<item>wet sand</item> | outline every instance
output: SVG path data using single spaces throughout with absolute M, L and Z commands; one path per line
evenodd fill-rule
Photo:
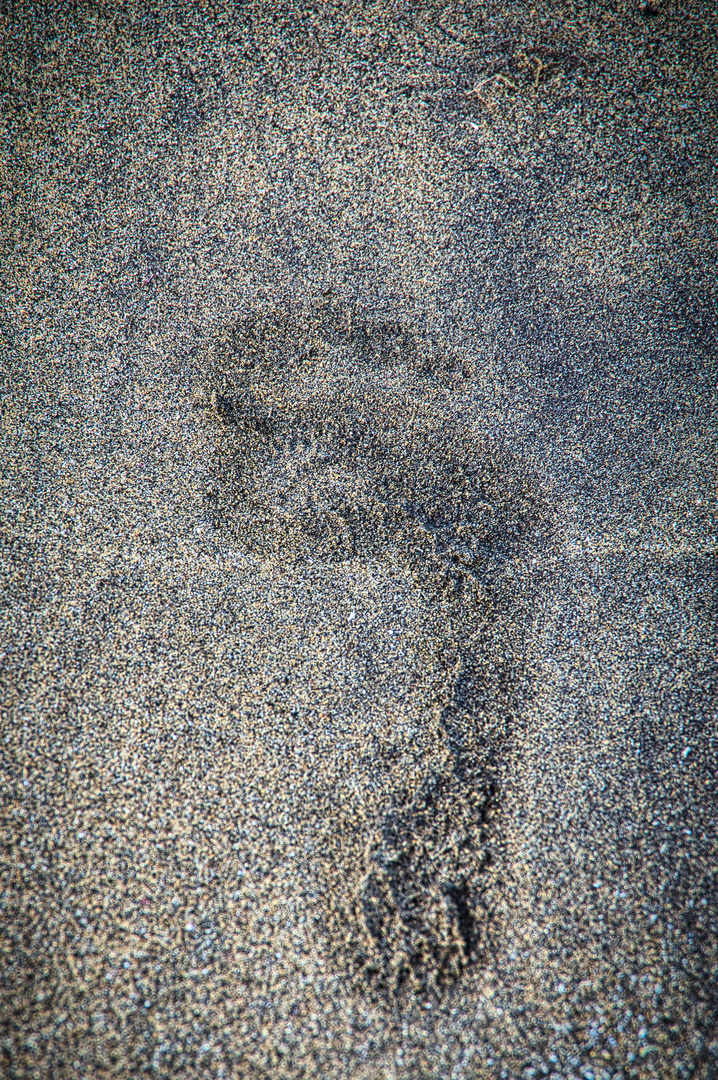
M 705 5 L 593 5 L 346 5 L 191 8 L 16 8 L 3 27 L 2 542 L 0 960 L 0 1061 L 7 1077 L 158 1076 L 416 1078 L 715 1077 L 718 1066 L 716 739 L 716 18 Z

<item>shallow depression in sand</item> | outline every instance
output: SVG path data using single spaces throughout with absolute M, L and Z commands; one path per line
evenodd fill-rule
M 465 407 L 467 376 L 460 358 L 402 325 L 333 301 L 250 314 L 226 329 L 208 362 L 195 400 L 206 416 L 211 463 L 204 505 L 211 524 L 265 568 L 269 582 L 304 581 L 305 602 L 272 596 L 274 634 L 244 665 L 244 679 L 258 662 L 275 687 L 273 732 L 295 744 L 300 730 L 321 749 L 323 776 L 341 776 L 342 794 L 331 811 L 339 822 L 354 796 L 353 839 L 328 847 L 323 856 L 349 884 L 330 906 L 339 923 L 350 919 L 351 963 L 360 976 L 392 990 L 405 985 L 438 990 L 483 956 L 500 873 L 491 849 L 500 802 L 494 769 L 525 690 L 512 610 L 511 575 L 550 534 L 550 516 L 541 486 L 495 438 L 477 432 Z

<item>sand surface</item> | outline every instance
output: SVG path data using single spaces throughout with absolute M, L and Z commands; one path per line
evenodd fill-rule
M 663 0 L 652 15 L 635 2 L 306 5 L 17 5 L 1 17 L 2 139 L 2 639 L 0 645 L 0 1074 L 9 1077 L 342 1077 L 360 1079 L 716 1077 L 718 1068 L 718 893 L 716 690 L 717 18 L 709 4 Z

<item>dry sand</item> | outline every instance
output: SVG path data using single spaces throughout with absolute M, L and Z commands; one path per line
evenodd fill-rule
M 716 39 L 713 5 L 662 0 L 653 16 L 633 3 L 387 4 L 313 6 L 17 5 L 2 19 L 2 196 L 5 285 L 2 309 L 2 854 L 0 858 L 0 1072 L 7 1077 L 170 1077 L 524 1078 L 716 1077 L 718 1066 L 718 846 L 716 842 Z

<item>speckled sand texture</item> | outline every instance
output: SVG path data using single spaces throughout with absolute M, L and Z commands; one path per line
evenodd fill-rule
M 715 1078 L 718 1074 L 718 817 L 716 573 L 718 21 L 713 4 L 684 0 L 489 4 L 376 2 L 369 4 L 6 4 L 0 22 L 3 296 L 0 312 L 2 518 L 0 684 L 0 1074 L 9 1078 L 197 1077 L 380 1080 Z

